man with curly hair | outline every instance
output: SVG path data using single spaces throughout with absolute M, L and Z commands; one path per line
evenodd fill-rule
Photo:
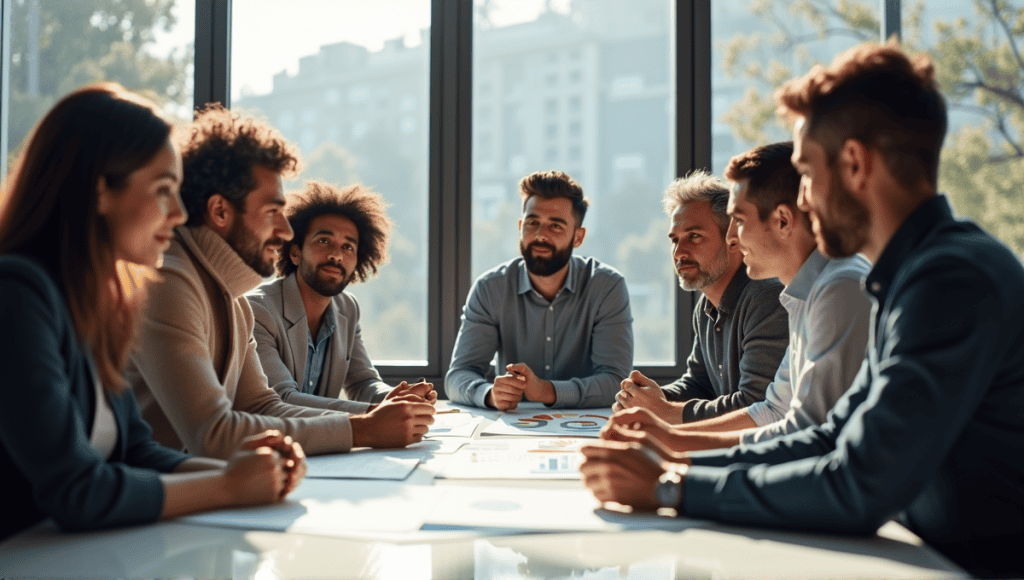
M 587 458 L 581 468 L 586 483 L 600 500 L 642 507 L 673 507 L 681 514 L 733 523 L 837 533 L 871 534 L 893 517 L 976 577 L 1021 577 L 1024 536 L 1024 312 L 1024 267 L 1012 250 L 970 221 L 956 219 L 946 197 L 937 193 L 937 175 L 948 118 L 931 59 L 924 55 L 911 57 L 892 44 L 863 44 L 842 54 L 827 68 L 819 66 L 778 90 L 779 110 L 795 121 L 793 163 L 802 176 L 799 206 L 810 214 L 818 249 L 835 258 L 862 252 L 872 265 L 863 285 L 873 305 L 868 347 L 856 380 L 823 423 L 763 444 L 687 454 L 671 463 L 651 461 L 638 443 L 607 442 L 582 449 Z
M 359 320 L 360 312 L 355 297 L 343 291 L 351 282 L 368 280 L 388 258 L 387 247 L 392 224 L 382 197 L 361 185 L 352 185 L 340 189 L 325 183 L 309 181 L 302 192 L 290 193 L 286 213 L 295 236 L 283 246 L 277 264 L 278 279 L 263 285 L 247 295 L 255 318 L 254 336 L 260 361 L 272 387 L 287 403 L 365 414 L 385 400 L 393 400 L 411 395 L 413 400 L 437 400 L 432 384 L 424 382 L 409 384 L 403 381 L 394 389 L 384 383 L 372 363 L 362 341 Z M 371 427 L 390 430 L 390 425 L 377 423 Z
M 161 282 L 152 286 L 138 346 L 131 355 L 127 376 L 145 418 L 153 428 L 154 439 L 169 447 L 184 448 L 197 455 L 226 458 L 244 437 L 275 428 L 296 439 L 310 454 L 344 452 L 355 446 L 397 447 L 423 438 L 434 411 L 427 401 L 396 400 L 365 415 L 351 415 L 333 410 L 288 404 L 268 384 L 257 357 L 252 309 L 243 295 L 260 284 L 262 277 L 272 275 L 282 245 L 294 235 L 284 213 L 285 200 L 281 177 L 298 171 L 298 152 L 266 123 L 240 117 L 215 104 L 199 111 L 195 120 L 178 135 L 184 173 L 181 196 L 189 215 L 186 224 L 178 228 L 160 270 Z M 390 424 L 390 436 L 381 439 L 371 425 Z

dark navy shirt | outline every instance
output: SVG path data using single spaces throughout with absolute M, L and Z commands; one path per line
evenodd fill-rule
M 694 464 L 685 481 L 683 505 L 685 514 L 731 522 L 834 532 L 871 533 L 893 517 L 976 576 L 1019 575 L 1024 569 L 1020 549 L 1024 544 L 1024 269 L 1017 255 L 973 223 L 954 219 L 944 195 L 923 202 L 897 231 L 864 282 L 873 306 L 868 352 L 857 379 L 823 424 L 761 444 L 692 454 Z

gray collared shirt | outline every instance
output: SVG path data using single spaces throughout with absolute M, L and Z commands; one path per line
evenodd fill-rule
M 625 280 L 616 270 L 593 259 L 574 256 L 570 259 L 568 274 L 564 285 L 550 302 L 534 290 L 522 258 L 517 258 L 482 274 L 471 289 L 463 311 L 462 322 L 445 382 L 446 393 L 453 402 L 483 407 L 492 385 L 486 378 L 492 360 L 497 352 L 497 369 L 503 375 L 506 364 L 525 363 L 538 377 L 553 382 L 557 407 L 599 407 L 611 405 L 622 381 L 631 370 L 633 353 L 632 319 Z
M 789 316 L 789 346 L 773 382 L 768 386 L 765 399 L 750 406 L 747 411 L 759 428 L 744 431 L 742 438 L 743 443 L 755 443 L 823 423 L 828 412 L 851 385 L 861 365 L 867 345 L 871 305 L 861 289 L 862 280 L 870 270 L 870 263 L 860 255 L 839 259 L 828 259 L 815 248 L 779 297 Z
M 311 332 L 307 331 L 308 344 L 307 353 L 307 362 L 303 379 L 300 385 L 302 392 L 310 394 L 317 394 L 316 389 L 319 384 L 331 338 L 335 330 L 336 324 L 332 309 L 328 307 L 324 312 L 316 340 L 314 341 Z
M 684 375 L 672 384 L 662 387 L 670 401 L 686 401 L 682 414 L 683 422 L 690 422 L 718 416 L 764 399 L 766 388 L 775 375 L 789 343 L 787 315 L 779 300 L 783 285 L 777 279 L 750 280 L 742 266 L 728 285 L 717 308 L 702 294 L 695 307 L 693 318 L 694 343 Z

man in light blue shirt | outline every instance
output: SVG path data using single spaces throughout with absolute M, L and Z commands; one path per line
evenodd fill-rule
M 738 244 L 750 279 L 779 278 L 786 286 L 778 298 L 788 314 L 790 342 L 773 381 L 766 389 L 765 399 L 720 416 L 672 428 L 651 418 L 654 425 L 647 432 L 674 451 L 687 451 L 728 447 L 741 443 L 756 443 L 823 423 L 828 412 L 851 385 L 863 359 L 868 339 L 870 303 L 860 287 L 871 266 L 862 256 L 828 259 L 818 251 L 807 213 L 797 208 L 800 177 L 791 162 L 793 147 L 792 141 L 759 147 L 731 159 L 725 175 L 733 184 L 727 210 L 731 218 L 727 241 Z M 626 382 L 623 389 L 637 388 Z
M 445 381 L 446 392 L 452 402 L 502 410 L 514 409 L 522 399 L 559 407 L 608 407 L 632 365 L 633 349 L 632 320 L 625 280 L 616 270 L 591 258 L 572 257 L 572 250 L 582 244 L 586 231 L 581 225 L 589 203 L 578 184 L 564 172 L 550 171 L 527 175 L 520 183 L 524 214 L 519 222 L 521 256 L 480 275 L 471 289 L 463 311 L 462 324 Z M 491 382 L 485 378 L 496 352 L 498 375 Z

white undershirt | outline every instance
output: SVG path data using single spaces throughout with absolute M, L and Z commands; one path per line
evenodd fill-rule
M 94 382 L 96 393 L 96 407 L 90 441 L 91 445 L 105 458 L 109 460 L 117 442 L 117 425 L 110 405 L 98 375 L 94 374 Z

